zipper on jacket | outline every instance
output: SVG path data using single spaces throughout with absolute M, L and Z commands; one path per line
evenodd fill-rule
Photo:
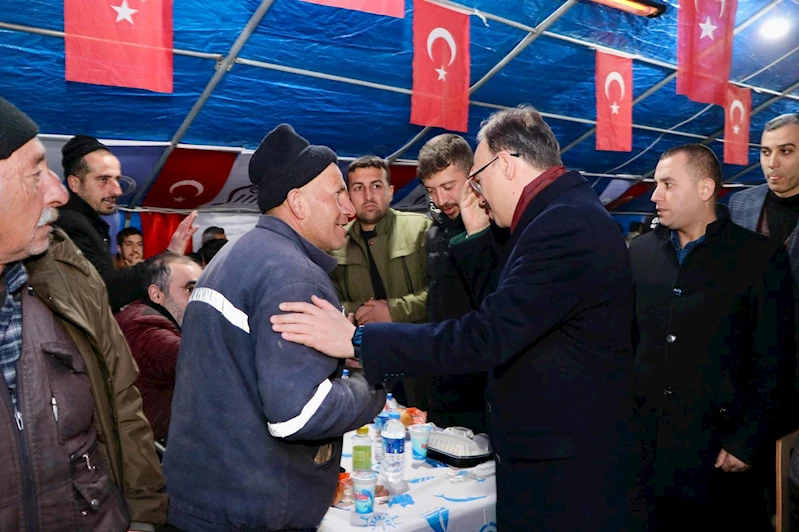
M 13 406 L 15 420 L 18 430 L 16 433 L 18 446 L 20 451 L 20 465 L 22 481 L 22 488 L 23 495 L 22 499 L 25 530 L 34 531 L 39 530 L 38 517 L 38 508 L 35 489 L 35 479 L 26 443 L 23 417 L 21 411 L 23 379 L 17 378 L 17 404 Z
M 406 261 L 406 256 L 402 256 L 401 261 L 408 290 L 410 294 L 416 293 L 415 292 L 409 271 Z

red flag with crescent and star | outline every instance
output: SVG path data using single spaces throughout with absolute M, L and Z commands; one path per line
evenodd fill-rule
M 413 15 L 413 42 L 414 46 L 413 69 L 413 80 L 410 122 L 418 125 L 440 127 L 455 131 L 466 132 L 468 128 L 469 86 L 470 80 L 469 15 L 422 0 L 414 0 Z
M 728 83 L 726 93 L 724 139 L 724 163 L 728 164 L 749 165 L 749 145 L 750 125 L 751 93 L 750 89 L 740 88 Z
M 183 209 L 192 209 L 210 202 L 216 198 L 228 179 L 239 152 L 183 148 L 176 148 L 170 155 L 152 187 L 148 192 L 142 204 L 146 207 L 153 207 Z
M 632 59 L 597 51 L 595 71 L 596 83 L 596 110 L 597 114 L 596 133 L 596 149 L 608 151 L 632 151 L 632 96 L 633 90 Z
M 681 94 L 696 102 L 724 105 L 727 85 L 729 79 L 733 41 L 733 33 L 738 0 L 680 0 L 678 20 L 678 47 L 677 94 Z
M 302 0 L 306 2 L 322 5 L 347 9 L 400 18 L 404 18 L 405 14 L 405 0 Z
M 173 93 L 173 35 L 172 0 L 64 0 L 65 62 L 65 76 L 67 81 L 145 89 L 165 93 Z

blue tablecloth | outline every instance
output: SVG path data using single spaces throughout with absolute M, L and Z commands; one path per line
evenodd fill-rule
M 495 476 L 491 474 L 486 475 L 485 469 L 491 469 L 491 464 L 484 464 L 476 474 L 466 470 L 457 470 L 432 461 L 424 462 L 413 462 L 411 455 L 410 442 L 407 442 L 405 455 L 406 463 L 404 478 L 408 483 L 410 489 L 405 493 L 388 498 L 387 503 L 375 505 L 375 513 L 365 516 L 357 515 L 352 507 L 344 509 L 332 508 L 326 513 L 318 532 L 371 531 L 478 532 L 496 532 L 496 493 Z M 349 472 L 352 468 L 352 443 L 355 433 L 345 434 L 341 465 Z

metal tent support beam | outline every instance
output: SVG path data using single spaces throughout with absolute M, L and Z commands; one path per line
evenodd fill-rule
M 750 26 L 784 1 L 785 0 L 775 0 L 760 10 L 733 30 L 735 36 Z M 640 102 L 653 94 L 658 90 L 676 78 L 676 65 L 662 64 L 658 66 L 666 66 L 675 70 L 675 71 L 633 100 L 633 107 Z M 573 141 L 561 150 L 561 154 L 565 153 L 595 134 L 596 128 L 594 127 Z M 733 82 L 734 85 L 754 90 L 758 92 L 765 92 L 762 88 L 742 83 Z M 649 62 L 637 57 L 635 58 L 644 62 Z M 776 93 L 776 91 L 769 91 L 769 93 Z
M 516 47 L 504 57 L 487 73 L 469 89 L 469 95 L 472 94 L 481 87 L 513 59 L 533 42 L 550 26 L 567 12 L 576 4 L 577 0 L 567 0 L 535 28 L 531 28 L 528 33 Z M 421 139 L 433 128 L 426 126 L 414 137 L 399 149 L 385 159 L 390 163 L 397 159 Z
M 785 97 L 783 96 L 789 94 L 795 90 L 799 89 L 799 81 L 797 81 L 784 90 L 782 96 L 776 96 L 762 103 L 750 111 L 750 117 L 758 114 Z M 720 137 L 724 132 L 723 128 L 710 135 L 704 143 L 708 143 Z
M 320 79 L 324 79 L 398 93 L 411 94 L 411 90 L 403 88 L 369 82 L 323 73 L 265 62 L 235 57 L 235 63 L 290 73 Z M 449 0 L 433 0 L 437 3 L 464 11 L 470 12 L 484 20 L 490 20 L 534 34 L 537 29 L 524 24 L 470 8 Z M 620 51 L 593 43 L 547 31 L 542 31 L 544 36 L 560 40 L 588 48 L 618 53 Z M 63 32 L 5 23 L 0 22 L 0 28 L 64 38 Z M 785 0 L 775 0 L 737 27 L 736 33 L 742 31 Z M 702 139 L 706 136 L 634 124 L 634 128 L 692 138 Z M 739 82 L 733 82 L 738 86 L 749 88 L 763 94 L 769 94 L 799 101 L 799 96 L 781 93 L 776 91 Z M 670 69 L 677 70 L 675 65 L 634 54 L 623 53 L 638 61 Z M 211 54 L 175 49 L 173 53 L 183 55 L 220 61 L 223 57 L 218 54 Z M 593 125 L 596 121 L 542 112 L 543 117 Z M 651 94 L 673 79 L 674 73 L 651 88 L 634 100 L 634 104 Z M 567 151 L 593 134 L 596 129 L 592 129 L 561 150 Z M 469 104 L 494 109 L 506 109 L 506 106 L 471 100 Z M 423 136 L 424 132 L 419 137 Z
M 781 95 L 776 96 L 762 103 L 750 111 L 750 117 L 758 114 L 782 99 L 788 94 L 799 88 L 799 80 L 783 91 Z M 720 136 L 724 134 L 724 129 L 722 127 L 700 143 L 705 144 L 709 144 L 714 141 L 718 141 Z M 722 181 L 723 183 L 727 183 L 733 181 L 739 177 L 760 166 L 759 163 L 749 167 L 745 170 L 736 174 L 729 178 Z M 654 170 L 651 170 L 645 174 L 648 178 L 654 175 Z M 749 146 L 754 146 L 751 142 Z M 754 144 L 755 146 L 759 146 L 759 144 Z
M 4 29 L 26 33 L 61 38 L 65 38 L 65 32 L 34 27 L 14 24 L 4 22 L 0 22 L 0 29 Z M 222 61 L 223 55 L 219 54 L 206 53 L 180 49 L 173 49 L 171 53 L 178 55 L 218 61 Z
M 263 0 L 260 4 L 232 46 L 226 57 L 216 65 L 216 71 L 187 115 L 179 128 L 162 154 L 148 180 L 145 184 L 131 201 L 131 205 L 138 205 L 155 180 L 165 164 L 169 156 L 174 150 L 185 134 L 225 74 L 233 65 L 238 54 L 275 0 Z

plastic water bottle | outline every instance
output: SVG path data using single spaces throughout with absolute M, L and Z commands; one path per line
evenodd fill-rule
M 372 450 L 372 470 L 381 473 L 382 471 L 383 459 L 383 439 L 380 431 L 376 431 L 374 436 Z
M 405 441 L 406 431 L 405 427 L 400 420 L 400 413 L 392 410 L 389 414 L 389 419 L 382 431 L 383 445 L 383 472 L 389 482 L 397 482 L 403 479 L 405 460 Z
M 343 369 L 341 378 L 343 379 L 347 379 L 350 377 L 350 373 L 348 369 Z
M 391 393 L 388 393 L 386 397 L 386 405 L 384 409 L 385 410 L 387 411 L 398 410 L 398 403 Z

